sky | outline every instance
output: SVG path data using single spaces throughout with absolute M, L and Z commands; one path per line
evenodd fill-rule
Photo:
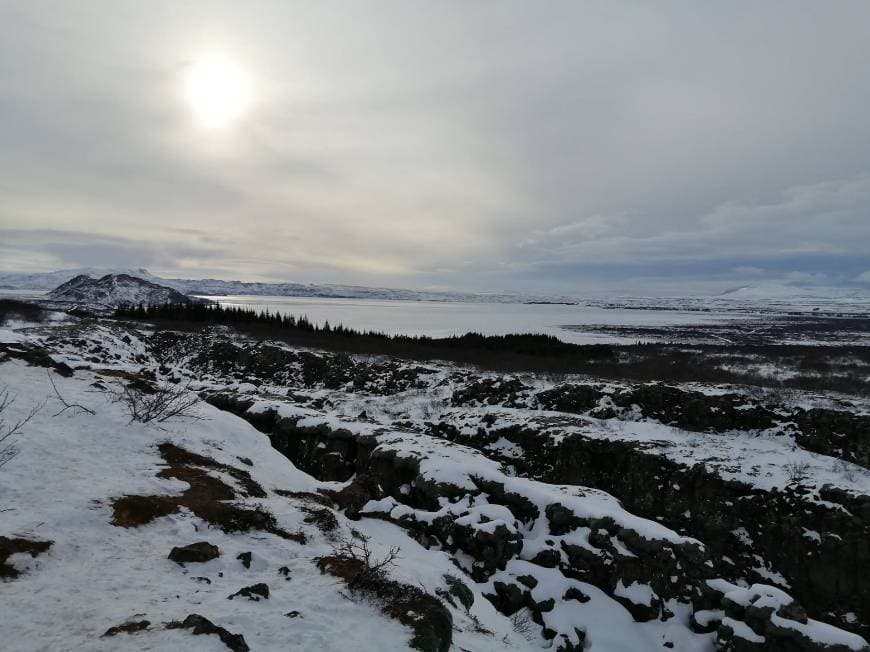
M 0 0 L 0 271 L 40 271 L 84 266 L 141 267 L 166 277 L 313 282 L 480 291 L 704 293 L 758 282 L 870 288 L 870 2 L 823 2 L 580 2 L 453 1 L 169 2 Z

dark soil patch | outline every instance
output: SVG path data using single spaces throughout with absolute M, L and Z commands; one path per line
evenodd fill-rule
M 113 524 L 123 527 L 136 527 L 147 524 L 156 518 L 174 513 L 182 507 L 186 507 L 197 516 L 228 533 L 259 530 L 302 543 L 306 542 L 304 534 L 287 532 L 278 527 L 274 515 L 262 509 L 241 507 L 230 503 L 237 497 L 234 489 L 219 479 L 208 474 L 203 468 L 221 471 L 235 478 L 245 488 L 246 494 L 260 497 L 266 495 L 258 483 L 253 481 L 247 472 L 221 464 L 210 458 L 195 454 L 165 442 L 158 447 L 165 462 L 169 465 L 158 473 L 158 478 L 177 479 L 187 483 L 190 487 L 179 495 L 128 495 L 113 499 Z
M 334 504 L 330 498 L 322 494 L 309 492 L 302 492 L 276 489 L 275 493 L 281 496 L 308 503 L 315 503 L 327 507 L 332 507 Z
M 151 623 L 147 620 L 142 620 L 140 621 L 133 621 L 109 628 L 102 636 L 105 637 L 111 637 L 122 633 L 131 634 L 147 629 Z
M 33 558 L 47 551 L 53 543 L 52 541 L 36 541 L 17 538 L 9 538 L 0 536 L 0 580 L 5 580 L 17 578 L 21 573 L 11 565 L 6 563 L 8 559 L 12 554 L 21 553 L 29 553 Z
M 166 624 L 167 629 L 190 629 L 194 635 L 217 635 L 227 648 L 235 652 L 249 652 L 249 648 L 241 634 L 234 634 L 222 627 L 216 625 L 201 615 L 195 614 L 191 614 L 186 617 L 184 621 L 173 621 Z
M 332 510 L 327 508 L 311 508 L 307 507 L 302 509 L 307 514 L 304 520 L 305 523 L 314 525 L 323 533 L 328 535 L 336 531 L 338 527 L 338 522 L 336 517 Z
M 137 374 L 122 370 L 112 369 L 95 369 L 94 372 L 100 375 L 119 379 L 125 382 L 128 387 L 142 392 L 149 395 L 156 393 L 156 387 L 154 383 L 154 379 L 142 374 Z
M 412 630 L 415 634 L 409 642 L 411 648 L 425 652 L 448 652 L 452 643 L 452 617 L 449 611 L 440 600 L 416 587 L 404 584 L 376 575 L 367 575 L 368 579 L 363 583 L 357 582 L 357 578 L 365 571 L 363 560 L 334 555 L 319 558 L 316 563 L 322 573 L 328 573 L 341 579 L 346 583 L 355 586 L 352 590 L 374 599 L 385 615 L 395 619 Z
M 261 599 L 268 599 L 270 595 L 269 587 L 264 583 L 259 583 L 243 588 L 228 597 L 231 600 L 238 597 L 246 597 L 250 600 L 254 601 L 258 601 Z
M 360 517 L 360 510 L 370 500 L 377 500 L 383 498 L 383 492 L 376 479 L 366 473 L 358 473 L 349 484 L 340 490 L 322 489 L 323 494 L 329 497 L 350 518 L 357 521 Z
M 28 365 L 54 369 L 60 375 L 64 377 L 69 377 L 73 375 L 73 369 L 63 362 L 55 362 L 51 357 L 46 349 L 21 343 L 14 344 L 0 344 L 0 352 L 11 358 L 20 359 L 26 362 Z

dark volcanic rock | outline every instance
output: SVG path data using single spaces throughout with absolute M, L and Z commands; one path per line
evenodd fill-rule
M 173 621 L 166 624 L 167 629 L 190 629 L 194 635 L 214 635 L 218 636 L 225 646 L 233 652 L 249 652 L 249 648 L 241 634 L 234 634 L 222 627 L 216 625 L 204 617 L 198 614 L 191 614 L 186 617 L 184 621 Z
M 173 561 L 180 564 L 187 563 L 206 562 L 220 556 L 220 551 L 218 547 L 207 542 L 197 542 L 186 546 L 178 547 L 174 547 L 169 554 L 168 558 Z
M 759 430 L 774 427 L 776 415 L 765 407 L 751 404 L 747 397 L 736 394 L 727 394 L 711 396 L 700 392 L 690 392 L 660 384 L 651 384 L 636 387 L 613 395 L 613 404 L 626 408 L 637 404 L 644 416 L 654 418 L 663 423 L 676 426 L 688 430 L 702 432 L 708 431 L 723 432 L 734 430 Z
M 545 409 L 573 413 L 583 413 L 596 407 L 603 394 L 599 386 L 572 384 L 563 384 L 548 390 L 537 393 L 535 397 L 541 407 Z
M 640 450 L 629 442 L 598 440 L 577 435 L 566 438 L 550 450 L 543 446 L 526 446 L 529 475 L 548 482 L 585 485 L 599 488 L 619 498 L 627 510 L 647 518 L 660 518 L 663 524 L 701 539 L 709 549 L 718 573 L 725 577 L 749 577 L 759 582 L 770 581 L 754 571 L 759 565 L 758 554 L 789 579 L 791 592 L 820 620 L 832 620 L 828 614 L 856 613 L 861 622 L 870 622 L 870 576 L 864 571 L 870 564 L 870 498 L 823 487 L 821 497 L 835 506 L 808 500 L 795 487 L 777 491 L 764 491 L 724 479 L 700 466 L 686 467 L 649 451 Z M 570 516 L 556 512 L 550 520 L 559 528 L 570 527 Z M 821 542 L 806 536 L 807 531 L 820 532 Z M 838 618 L 831 621 L 841 628 L 849 624 Z M 724 556 L 732 560 L 734 565 L 721 561 Z
M 771 568 L 784 573 L 811 617 L 844 626 L 843 616 L 852 610 L 863 623 L 868 583 L 861 570 L 867 562 L 868 524 L 854 518 L 866 511 L 860 498 L 831 490 L 824 500 L 841 503 L 843 510 L 808 501 L 799 490 L 765 491 L 727 480 L 700 466 L 687 468 L 630 442 L 585 438 L 581 433 L 555 439 L 528 428 L 513 427 L 488 433 L 520 444 L 527 454 L 512 461 L 522 473 L 552 484 L 599 487 L 620 498 L 626 509 L 703 540 L 706 550 L 694 543 L 652 539 L 607 517 L 591 518 L 577 514 L 560 501 L 541 505 L 543 513 L 525 497 L 506 491 L 502 483 L 469 476 L 474 488 L 420 475 L 420 457 L 399 455 L 396 449 L 378 445 L 378 437 L 322 425 L 299 427 L 297 419 L 242 413 L 271 437 L 273 445 L 300 468 L 323 480 L 354 480 L 329 497 L 352 518 L 360 518 L 362 506 L 374 499 L 385 506 L 364 515 L 393 521 L 425 546 L 436 545 L 463 560 L 462 567 L 475 582 L 493 582 L 489 599 L 505 614 L 527 607 L 531 619 L 566 650 L 584 637 L 548 629 L 546 615 L 558 599 L 586 600 L 581 589 L 569 595 L 542 596 L 532 565 L 510 570 L 525 546 L 520 522 L 540 533 L 536 519 L 543 519 L 553 538 L 528 561 L 561 574 L 568 581 L 589 583 L 617 600 L 639 621 L 671 618 L 670 600 L 693 605 L 693 610 L 720 609 L 718 598 L 703 598 L 705 583 L 717 577 L 766 583 Z M 489 524 L 489 517 L 465 510 L 481 497 L 488 505 L 506 507 L 516 520 Z M 625 590 L 637 584 L 644 588 L 645 602 L 638 605 Z M 433 513 L 447 505 L 456 505 L 457 512 L 418 518 L 415 510 Z M 805 528 L 823 531 L 821 546 L 805 535 Z M 582 531 L 588 543 L 581 545 L 564 536 Z M 396 504 L 412 507 L 411 511 L 391 509 Z M 801 610 L 794 608 L 791 618 L 800 618 Z
M 484 378 L 467 384 L 454 390 L 451 401 L 454 406 L 471 405 L 502 405 L 512 407 L 519 407 L 524 403 L 521 399 L 522 394 L 531 389 L 516 378 Z
M 816 408 L 806 411 L 800 410 L 792 417 L 799 429 L 795 436 L 796 441 L 805 449 L 827 455 L 835 456 L 870 469 L 870 416 L 859 416 L 840 411 Z
M 264 583 L 258 583 L 241 589 L 235 593 L 228 596 L 228 599 L 232 600 L 237 597 L 245 597 L 253 601 L 258 601 L 261 599 L 268 599 L 270 595 L 269 587 Z

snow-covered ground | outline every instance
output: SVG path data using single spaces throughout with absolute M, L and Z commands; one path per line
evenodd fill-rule
M 445 576 L 460 577 L 475 598 L 470 609 L 444 601 L 453 621 L 452 650 L 554 649 L 568 644 L 598 651 L 655 649 L 712 650 L 732 635 L 750 642 L 759 636 L 740 615 L 749 607 L 773 606 L 768 644 L 775 650 L 776 631 L 803 636 L 816 650 L 835 643 L 854 650 L 868 649 L 860 637 L 815 620 L 797 621 L 787 614 L 792 599 L 773 585 L 732 583 L 713 574 L 703 541 L 632 513 L 604 491 L 519 477 L 505 460 L 529 453 L 509 438 L 467 447 L 429 434 L 431 423 L 447 424 L 470 443 L 483 432 L 520 427 L 555 442 L 577 435 L 596 440 L 632 443 L 685 467 L 698 466 L 762 492 L 786 486 L 798 465 L 808 501 L 823 504 L 822 487 L 835 488 L 851 496 L 870 496 L 870 475 L 864 467 L 801 448 L 784 428 L 761 432 L 688 432 L 626 409 L 609 418 L 545 410 L 534 404 L 534 396 L 564 382 L 524 374 L 520 404 L 450 404 L 455 392 L 473 381 L 503 382 L 503 377 L 438 364 L 398 363 L 397 376 L 416 368 L 416 385 L 388 391 L 376 376 L 365 388 L 302 383 L 302 363 L 294 360 L 269 378 L 222 369 L 223 359 L 206 369 L 197 350 L 183 339 L 174 353 L 158 352 L 151 332 L 110 323 L 59 321 L 41 325 L 10 323 L 0 327 L 7 354 L 0 353 L 0 388 L 6 386 L 17 399 L 1 416 L 10 424 L 43 406 L 11 441 L 17 454 L 0 468 L 0 537 L 53 542 L 39 555 L 13 554 L 8 561 L 21 575 L 0 583 L 3 650 L 226 649 L 217 637 L 164 626 L 195 613 L 244 638 L 250 649 L 347 650 L 405 650 L 413 632 L 383 613 L 380 605 L 318 570 L 315 559 L 332 554 L 337 537 L 368 536 L 376 558 L 400 548 L 392 579 L 440 596 L 447 588 Z M 294 432 L 343 433 L 373 445 L 372 457 L 414 472 L 411 485 L 362 505 L 362 520 L 351 520 L 334 504 L 337 531 L 325 532 L 310 521 L 305 501 L 291 496 L 346 488 L 354 483 L 319 480 L 295 467 L 252 422 L 269 413 L 292 424 Z M 271 513 L 282 531 L 305 534 L 304 544 L 263 530 L 228 533 L 184 507 L 136 527 L 114 525 L 114 499 L 126 496 L 180 496 L 193 485 L 173 477 L 157 477 L 168 465 L 158 446 L 168 443 L 216 462 L 206 473 L 239 491 L 234 504 Z M 175 382 L 191 391 L 228 394 L 248 401 L 247 420 L 203 402 L 196 403 L 196 417 L 146 424 L 135 422 L 109 389 L 136 378 Z M 477 541 L 502 541 L 520 548 L 497 563 L 431 537 L 445 519 Z M 172 548 L 206 540 L 222 551 L 218 559 L 182 566 L 166 558 Z M 70 378 L 18 358 L 18 353 L 33 345 L 47 349 L 53 362 L 76 369 Z M 792 392 L 785 408 L 837 405 L 842 398 Z M 435 506 L 413 505 L 401 495 L 422 490 L 445 492 Z M 257 601 L 227 597 L 258 582 L 269 586 L 270 598 Z M 245 472 L 264 489 L 265 497 L 245 496 L 236 472 Z M 146 619 L 151 625 L 135 633 L 101 636 L 111 627 Z M 579 555 L 596 570 L 580 580 L 565 571 Z M 532 606 L 502 615 L 514 586 Z M 805 527 L 804 538 L 815 546 L 837 534 Z M 222 329 L 215 341 L 253 344 Z M 773 584 L 788 587 L 787 579 L 761 565 Z M 862 398 L 847 397 L 856 414 L 868 410 Z M 554 567 L 539 562 L 550 550 L 562 560 Z M 716 397 L 725 388 L 686 385 Z M 646 563 L 662 564 L 672 576 L 651 573 Z M 556 513 L 565 514 L 564 530 L 555 530 Z M 295 356 L 298 350 L 273 343 L 274 349 Z M 670 617 L 638 616 L 662 608 Z M 252 552 L 249 569 L 237 557 Z M 359 356 L 357 364 L 386 362 Z M 694 608 L 691 601 L 711 602 L 706 609 Z M 504 503 L 492 487 L 513 498 Z M 714 627 L 700 634 L 706 618 Z M 601 385 L 619 392 L 619 382 Z
M 369 650 L 406 650 L 410 632 L 366 601 L 348 598 L 345 588 L 333 577 L 319 573 L 312 560 L 331 551 L 330 543 L 318 529 L 304 523 L 304 513 L 274 490 L 310 492 L 326 485 L 301 472 L 270 446 L 267 438 L 243 420 L 202 403 L 198 408 L 201 420 L 178 420 L 156 425 L 132 423 L 122 407 L 91 386 L 98 376 L 81 371 L 72 378 L 52 377 L 64 399 L 93 409 L 95 416 L 75 409 L 53 416 L 62 406 L 54 396 L 46 370 L 15 361 L 0 365 L 0 379 L 17 393 L 12 419 L 48 397 L 48 401 L 15 443 L 20 453 L 0 471 L 0 535 L 53 542 L 49 551 L 35 558 L 20 553 L 9 559 L 22 576 L 0 584 L 2 648 L 9 651 L 56 650 L 223 650 L 218 638 L 162 628 L 160 624 L 198 613 L 234 633 L 242 634 L 252 650 L 346 650 L 350 640 Z M 251 460 L 250 474 L 269 494 L 263 499 L 245 499 L 246 505 L 259 505 L 274 514 L 281 528 L 304 532 L 309 541 L 303 545 L 261 532 L 227 534 L 184 510 L 135 529 L 112 525 L 111 498 L 127 495 L 171 495 L 184 491 L 185 483 L 155 477 L 163 465 L 155 446 L 165 441 L 232 466 L 240 466 L 239 456 Z M 446 555 L 424 550 L 392 524 L 353 524 L 370 537 L 377 557 L 393 546 L 401 548 L 396 576 L 434 592 L 455 569 Z M 470 613 L 454 609 L 455 645 L 476 650 L 529 649 L 529 645 L 478 592 Z M 183 567 L 167 559 L 171 548 L 205 540 L 221 548 L 219 559 Z M 268 601 L 228 600 L 230 594 L 261 581 L 270 587 Z M 131 620 L 149 620 L 153 626 L 139 633 L 102 638 L 104 631 Z M 253 551 L 251 567 L 247 570 L 236 556 Z M 475 633 L 470 616 L 495 635 Z M 340 527 L 347 532 L 351 526 L 342 518 Z M 278 572 L 281 567 L 289 568 L 288 577 Z

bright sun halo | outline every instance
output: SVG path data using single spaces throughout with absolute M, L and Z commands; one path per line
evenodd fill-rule
M 218 60 L 206 60 L 195 63 L 191 70 L 187 80 L 186 97 L 199 123 L 208 128 L 224 128 L 236 121 L 243 113 L 249 101 L 249 91 L 246 77 L 239 69 L 226 62 Z

